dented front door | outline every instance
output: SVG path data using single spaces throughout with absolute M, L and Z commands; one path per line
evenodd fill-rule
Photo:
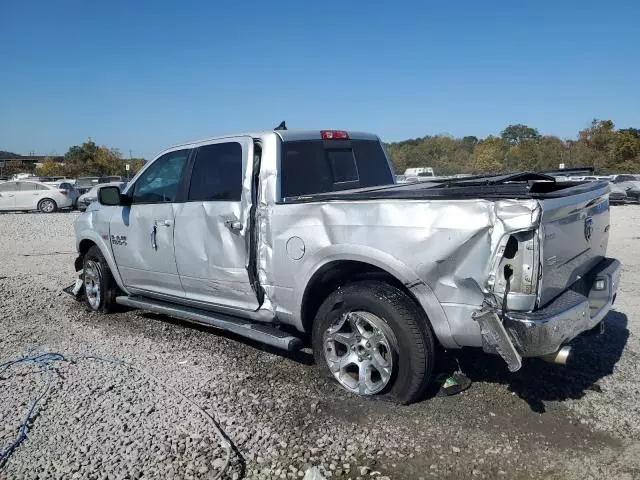
M 189 183 L 189 188 L 186 201 L 176 206 L 175 229 L 175 255 L 181 281 L 187 298 L 198 302 L 244 310 L 256 310 L 259 305 L 248 275 L 250 215 L 254 148 L 252 137 L 232 137 L 202 144 L 195 153 Z
M 174 211 L 189 151 L 184 149 L 167 153 L 158 158 L 136 179 L 134 184 L 126 192 L 131 194 L 133 203 L 128 207 L 119 207 L 111 218 L 110 225 L 110 238 L 113 251 L 120 274 L 126 287 L 134 293 L 167 295 L 177 297 L 185 297 L 179 278 L 174 251 Z

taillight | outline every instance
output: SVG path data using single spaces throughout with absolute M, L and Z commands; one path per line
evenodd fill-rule
M 321 138 L 325 140 L 337 139 L 341 139 L 348 140 L 349 138 L 348 133 L 345 131 L 331 130 L 323 130 L 319 133 L 321 133 Z
M 538 233 L 535 229 L 509 234 L 502 238 L 492 264 L 487 287 L 500 297 L 504 295 L 508 281 L 509 285 L 508 292 L 514 295 L 514 299 L 509 301 L 509 308 L 513 310 L 529 311 L 534 308 L 537 294 L 539 275 L 539 248 Z

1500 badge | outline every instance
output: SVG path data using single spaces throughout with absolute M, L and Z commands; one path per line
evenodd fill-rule
M 127 246 L 127 237 L 125 236 L 121 236 L 111 235 L 111 241 L 112 245 L 116 246 Z

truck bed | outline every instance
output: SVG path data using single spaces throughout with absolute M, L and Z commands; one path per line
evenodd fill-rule
M 318 202 L 336 200 L 351 200 L 355 201 L 389 199 L 421 200 L 430 199 L 470 199 L 474 198 L 489 199 L 528 199 L 535 198 L 542 199 L 566 197 L 608 188 L 608 183 L 604 181 L 588 182 L 556 182 L 554 177 L 542 174 L 524 172 L 513 174 L 490 176 L 469 177 L 462 179 L 441 180 L 402 184 L 396 184 L 358 189 L 354 189 L 294 197 L 283 198 L 282 203 L 295 203 Z

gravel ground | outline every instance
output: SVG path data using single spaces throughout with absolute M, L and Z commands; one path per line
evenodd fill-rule
M 613 207 L 609 254 L 620 258 L 625 266 L 616 310 L 606 318 L 606 334 L 576 340 L 574 362 L 566 368 L 529 359 L 519 373 L 509 375 L 502 361 L 473 351 L 450 356 L 445 363 L 457 361 L 474 383 L 468 391 L 451 398 L 430 398 L 405 408 L 351 396 L 317 374 L 309 350 L 290 356 L 215 330 L 182 323 L 165 317 L 132 311 L 105 316 L 93 314 L 60 290 L 73 281 L 73 222 L 77 214 L 0 214 L 0 358 L 2 362 L 33 350 L 58 352 L 70 357 L 85 354 L 119 358 L 144 369 L 160 380 L 159 385 L 143 374 L 120 365 L 93 360 L 57 362 L 49 378 L 35 365 L 20 365 L 0 379 L 0 451 L 10 444 L 29 403 L 50 377 L 52 386 L 27 436 L 0 473 L 0 478 L 87 478 L 91 479 L 174 478 L 301 478 L 312 464 L 330 478 L 628 478 L 640 478 L 640 408 L 637 399 L 640 388 L 640 297 L 640 206 Z M 171 385 L 214 417 L 232 445 L 228 466 L 225 448 L 216 430 L 199 409 L 164 386 Z

